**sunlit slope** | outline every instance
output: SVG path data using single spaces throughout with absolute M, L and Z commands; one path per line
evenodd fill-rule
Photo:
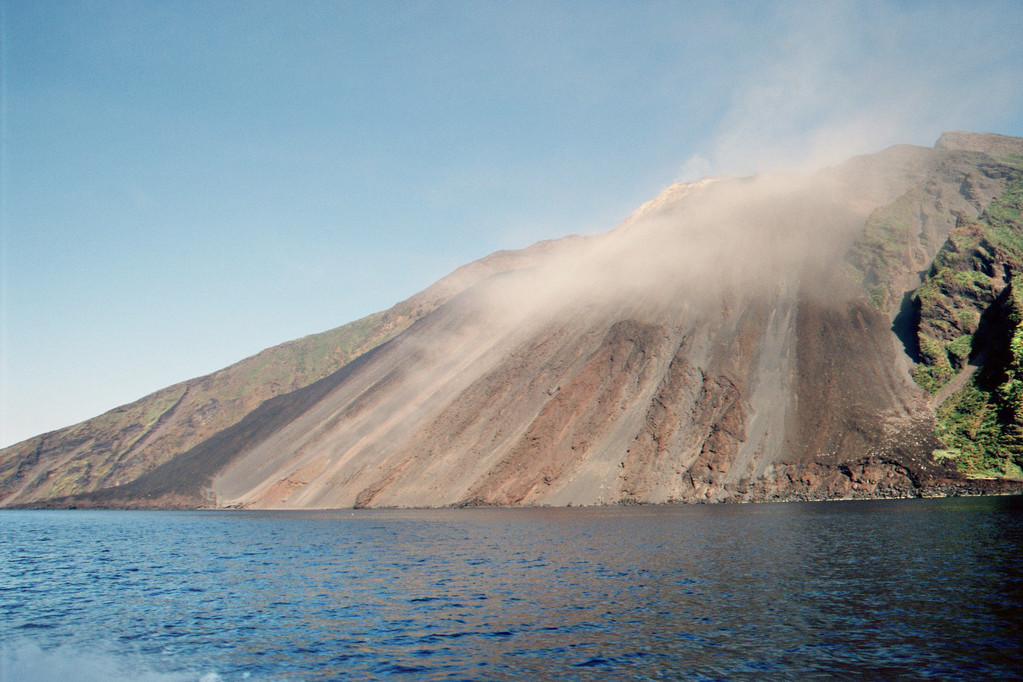
M 300 388 L 338 369 L 358 355 L 408 326 L 408 318 L 392 311 L 376 314 L 340 328 L 278 346 L 210 375 L 175 385 L 82 423 L 25 441 L 0 452 L 0 488 L 7 503 L 90 491 L 107 486 L 126 483 L 222 429 L 233 424 L 268 398 Z
M 239 420 L 270 398 L 296 391 L 333 373 L 371 349 L 397 335 L 453 295 L 482 278 L 509 269 L 528 266 L 538 255 L 560 247 L 548 241 L 526 250 L 496 253 L 460 268 L 422 292 L 390 308 L 335 329 L 276 346 L 212 374 L 177 384 L 74 426 L 47 433 L 0 450 L 0 504 L 14 504 L 89 492 L 105 487 L 123 485 L 201 443 Z M 559 243 L 568 245 L 576 238 L 568 238 Z

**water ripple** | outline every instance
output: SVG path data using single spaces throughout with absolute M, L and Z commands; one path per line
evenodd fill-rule
M 800 679 L 808 677 L 927 677 L 968 679 L 1017 676 L 1023 619 L 1023 505 L 1018 498 L 820 504 L 658 508 L 316 512 L 305 513 L 7 512 L 0 515 L 0 629 L 4 679 L 46 679 L 68 659 L 89 660 L 68 679 L 437 679 Z

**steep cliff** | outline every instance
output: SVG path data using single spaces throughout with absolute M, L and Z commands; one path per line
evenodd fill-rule
M 1010 174 L 1005 191 L 988 204 L 976 219 L 961 216 L 912 298 L 919 364 L 913 375 L 922 386 L 933 393 L 938 421 L 938 435 L 944 445 L 935 455 L 949 460 L 971 475 L 1023 478 L 1023 407 L 1020 369 L 1023 358 L 1023 223 L 1023 170 Z
M 386 313 L 264 353 L 217 374 L 169 389 L 91 421 L 0 452 L 0 486 L 5 504 L 310 508 L 325 507 L 637 503 L 898 496 L 1011 490 L 1015 484 L 966 478 L 963 473 L 1013 476 L 1017 469 L 975 468 L 946 416 L 941 386 L 964 380 L 978 337 L 994 350 L 1013 340 L 1015 239 L 1022 239 L 1016 198 L 1023 159 L 1023 139 L 956 133 L 944 135 L 934 149 L 900 146 L 807 176 L 761 176 L 672 186 L 615 230 L 597 237 L 559 240 L 477 261 Z M 1004 440 L 1016 439 L 1017 356 L 988 350 Z M 208 392 L 219 375 L 256 377 L 237 384 L 235 403 Z M 279 358 L 279 377 L 242 368 L 269 352 Z M 208 401 L 217 402 L 217 423 L 201 430 Z

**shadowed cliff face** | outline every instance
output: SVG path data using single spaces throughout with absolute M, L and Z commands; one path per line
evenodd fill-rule
M 609 234 L 554 243 L 523 256 L 506 255 L 506 268 L 468 267 L 473 276 L 439 289 L 406 330 L 317 382 L 266 402 L 236 423 L 126 484 L 72 500 L 81 505 L 196 505 L 267 508 L 621 503 L 898 496 L 951 491 L 966 484 L 932 460 L 934 421 L 928 395 L 911 380 L 912 363 L 892 329 L 893 308 L 871 302 L 869 287 L 883 282 L 894 301 L 911 288 L 916 269 L 932 259 L 959 214 L 975 215 L 1005 187 L 1004 159 L 984 152 L 982 141 L 959 134 L 944 138 L 940 149 L 899 147 L 812 175 L 725 179 L 673 186 Z M 892 206 L 898 206 L 901 247 L 870 240 L 869 226 L 883 226 Z M 997 156 L 1006 154 L 1006 140 L 997 139 Z

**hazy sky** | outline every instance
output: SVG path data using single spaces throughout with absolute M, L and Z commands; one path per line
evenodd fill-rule
M 498 249 L 523 247 L 539 239 L 608 230 L 671 182 L 720 173 L 748 173 L 791 164 L 825 164 L 901 142 L 931 145 L 943 129 L 966 129 L 1023 135 L 1023 3 L 1008 2 L 537 2 L 97 2 L 0 0 L 2 49 L 0 185 L 0 446 L 85 419 L 172 383 L 208 373 L 277 343 L 328 329 L 392 305 L 462 264 Z

